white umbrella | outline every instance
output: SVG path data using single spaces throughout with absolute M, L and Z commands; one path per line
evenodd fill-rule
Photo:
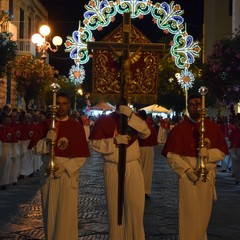
M 143 108 L 139 109 L 141 110 L 145 110 L 147 112 L 154 113 L 152 112 L 159 113 L 170 113 L 171 111 L 157 104 L 152 104 L 154 105 L 147 106 Z

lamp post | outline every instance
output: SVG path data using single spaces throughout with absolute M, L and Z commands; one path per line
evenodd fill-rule
M 42 25 L 39 30 L 40 34 L 39 33 L 33 34 L 31 39 L 34 44 L 37 44 L 37 48 L 38 52 L 42 52 L 41 58 L 44 62 L 46 58 L 46 52 L 48 49 L 52 51 L 52 52 L 56 52 L 58 49 L 58 45 L 59 47 L 62 43 L 62 38 L 58 36 L 54 36 L 52 40 L 52 42 L 55 47 L 56 48 L 52 48 L 50 43 L 47 41 L 46 40 L 46 35 L 47 37 L 50 33 L 50 27 L 46 25 Z
M 77 109 L 77 94 L 81 95 L 82 97 L 83 93 L 83 91 L 80 87 L 77 91 L 76 89 L 75 97 L 74 106 L 74 111 L 78 110 Z

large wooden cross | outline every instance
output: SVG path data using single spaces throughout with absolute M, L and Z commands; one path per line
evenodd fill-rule
M 130 68 L 132 59 L 138 54 L 142 51 L 151 51 L 164 53 L 164 44 L 148 43 L 150 44 L 134 43 L 130 43 L 131 25 L 131 17 L 130 13 L 124 13 L 123 17 L 122 38 L 122 43 L 116 42 L 103 42 L 99 41 L 95 42 L 88 42 L 88 49 L 93 49 L 114 51 L 114 53 L 118 54 L 118 59 L 121 65 L 120 86 L 120 94 L 119 105 L 128 105 L 128 84 L 131 77 L 131 72 Z M 118 224 L 121 225 L 122 223 L 122 218 L 124 198 L 124 183 L 126 160 L 126 144 L 119 144 L 119 153 L 118 176 Z M 119 134 L 126 134 L 127 130 L 128 122 L 127 116 L 120 114 L 119 117 Z M 129 53 L 135 51 L 132 55 Z

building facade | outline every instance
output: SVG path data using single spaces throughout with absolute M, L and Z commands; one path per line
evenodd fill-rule
M 204 10 L 203 39 L 203 59 L 206 60 L 206 57 L 212 53 L 213 45 L 215 42 L 227 37 L 231 37 L 240 30 L 240 0 L 204 0 Z
M 36 57 L 36 46 L 31 41 L 31 36 L 35 33 L 39 31 L 39 27 L 43 24 L 47 24 L 48 16 L 48 12 L 44 7 L 39 0 L 0 0 L 0 11 L 6 11 L 11 16 L 13 16 L 13 20 L 9 21 L 3 25 L 0 25 L 0 32 L 12 32 L 13 36 L 11 40 L 16 41 L 18 45 L 18 54 L 30 54 Z M 6 104 L 9 104 L 13 107 L 17 107 L 19 98 L 16 91 L 16 83 L 10 74 L 0 82 L 0 107 Z

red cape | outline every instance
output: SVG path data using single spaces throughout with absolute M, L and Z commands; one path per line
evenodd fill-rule
M 194 123 L 189 120 L 190 119 L 186 119 L 176 125 L 171 131 L 163 149 L 162 154 L 166 157 L 168 152 L 172 152 L 183 156 L 196 157 L 198 153 L 199 141 L 199 131 L 200 123 Z M 216 148 L 225 153 L 226 154 L 228 153 L 228 149 L 225 138 L 219 126 L 211 120 L 205 119 L 204 123 L 205 125 L 205 138 L 208 138 L 210 140 L 211 144 L 210 148 Z
M 56 121 L 56 126 L 57 135 L 56 144 L 54 149 L 55 153 L 56 156 L 63 157 L 73 158 L 74 157 L 86 157 L 90 156 L 89 148 L 87 143 L 84 129 L 81 123 L 77 121 L 70 118 L 66 121 Z M 51 121 L 49 118 L 48 120 L 42 123 L 37 124 L 35 130 L 33 137 L 30 143 L 28 148 L 32 149 L 31 148 L 36 145 L 38 141 L 46 136 L 50 126 Z M 58 141 L 62 139 L 62 144 L 60 147 L 60 141 Z

